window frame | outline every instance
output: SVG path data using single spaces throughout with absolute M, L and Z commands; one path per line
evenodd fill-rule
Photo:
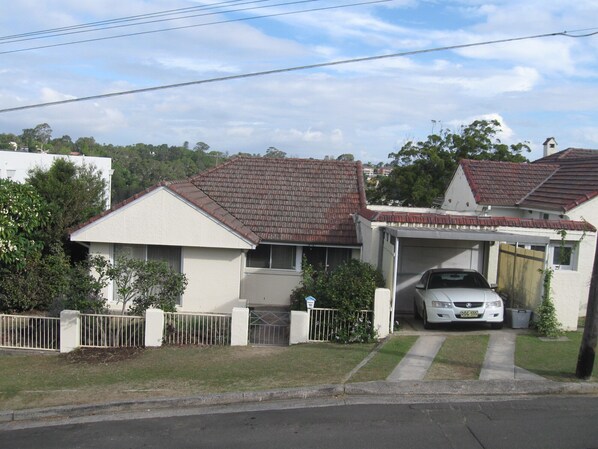
M 290 245 L 267 243 L 259 244 L 254 250 L 250 250 L 247 252 L 245 264 L 247 268 L 255 270 L 289 271 L 301 271 L 300 260 L 298 262 L 298 255 L 300 252 L 299 246 L 295 245 Z M 290 248 L 292 251 L 291 258 L 292 262 L 290 267 L 273 267 L 273 247 L 278 249 L 283 248 Z M 267 266 L 254 266 L 250 265 L 251 261 L 251 251 L 256 251 L 261 245 L 262 249 L 267 246 L 268 248 L 268 262 Z
M 551 242 L 549 246 L 548 262 L 550 266 L 556 270 L 569 271 L 577 271 L 578 267 L 578 259 L 579 255 L 578 248 L 578 243 L 569 241 L 563 242 L 557 241 L 559 242 Z M 557 250 L 560 251 L 562 247 L 570 250 L 568 263 L 554 263 L 557 255 Z
M 261 246 L 269 246 L 270 248 L 268 263 L 268 266 L 251 266 L 251 251 L 255 251 L 255 249 L 246 252 L 245 263 L 245 269 L 252 270 L 266 270 L 276 272 L 301 272 L 303 269 L 303 259 L 307 248 L 322 248 L 325 252 L 325 258 L 326 270 L 328 270 L 331 259 L 330 252 L 332 250 L 339 250 L 346 251 L 347 260 L 353 259 L 353 251 L 357 248 L 352 246 L 342 246 L 310 245 L 294 245 L 271 243 L 262 243 L 257 246 L 256 249 Z M 290 247 L 294 248 L 294 264 L 292 268 L 272 268 L 272 247 Z

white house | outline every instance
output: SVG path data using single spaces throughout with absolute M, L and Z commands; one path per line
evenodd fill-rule
M 72 233 L 71 240 L 88 245 L 91 253 L 101 255 L 111 260 L 123 254 L 146 259 L 154 258 L 168 260 L 171 266 L 186 274 L 189 282 L 179 306 L 180 311 L 229 312 L 242 298 L 251 306 L 289 306 L 291 292 L 300 282 L 302 261 L 304 256 L 311 264 L 332 267 L 351 257 L 359 257 L 360 247 L 357 241 L 352 215 L 366 206 L 361 163 L 317 160 L 237 157 L 187 180 L 161 183 L 131 198 L 84 224 Z M 104 294 L 110 300 L 115 299 L 110 286 Z
M 111 195 L 112 159 L 105 157 L 93 157 L 74 155 L 62 155 L 42 153 L 34 153 L 18 151 L 0 151 L 0 179 L 10 179 L 17 182 L 23 183 L 28 177 L 29 171 L 36 168 L 40 168 L 46 170 L 50 168 L 55 160 L 59 158 L 66 159 L 78 166 L 88 165 L 96 168 L 106 182 L 105 196 L 106 200 L 106 209 L 110 207 L 111 201 Z

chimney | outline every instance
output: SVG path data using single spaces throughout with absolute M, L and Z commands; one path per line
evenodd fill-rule
M 558 145 L 554 137 L 550 137 L 545 140 L 543 144 L 544 156 L 545 157 L 549 156 L 557 152 Z

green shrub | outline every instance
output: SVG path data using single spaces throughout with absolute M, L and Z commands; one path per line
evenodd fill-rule
M 382 274 L 371 265 L 354 259 L 349 260 L 332 271 L 314 269 L 304 258 L 301 284 L 291 294 L 291 308 L 295 310 L 306 310 L 305 297 L 310 296 L 316 298 L 316 308 L 332 308 L 338 310 L 337 319 L 338 324 L 335 339 L 340 342 L 363 342 L 370 341 L 376 337 L 371 320 L 357 317 L 359 310 L 372 310 L 375 289 L 384 286 L 384 280 Z
M 128 310 L 131 314 L 139 315 L 151 307 L 159 308 L 166 312 L 174 312 L 179 298 L 184 292 L 188 282 L 185 274 L 176 272 L 170 268 L 166 262 L 155 260 L 142 260 L 127 258 L 118 258 L 115 264 L 107 269 L 107 276 L 115 282 L 118 302 L 122 303 L 122 312 L 124 313 Z
M 556 316 L 556 310 L 552 299 L 551 288 L 551 284 L 553 273 L 553 269 L 542 270 L 544 277 L 543 283 L 544 291 L 542 297 L 542 303 L 536 312 L 538 314 L 538 318 L 534 325 L 541 336 L 555 338 L 562 334 L 562 327 Z
M 104 310 L 106 299 L 102 297 L 101 290 L 106 284 L 106 279 L 101 277 L 97 279 L 90 274 L 89 269 L 91 261 L 85 261 L 72 266 L 61 247 L 55 246 L 49 254 L 28 261 L 25 267 L 21 269 L 2 269 L 0 273 L 0 312 L 19 313 L 33 310 L 49 312 L 50 315 L 58 315 L 63 309 L 73 309 L 88 313 L 92 312 L 97 313 Z

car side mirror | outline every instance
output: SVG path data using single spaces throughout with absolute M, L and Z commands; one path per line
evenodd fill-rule
M 492 290 L 496 290 L 498 286 L 496 285 L 498 284 L 492 283 L 490 285 L 490 289 Z
M 423 283 L 419 283 L 417 284 L 416 284 L 415 288 L 418 289 L 425 289 L 425 287 Z

